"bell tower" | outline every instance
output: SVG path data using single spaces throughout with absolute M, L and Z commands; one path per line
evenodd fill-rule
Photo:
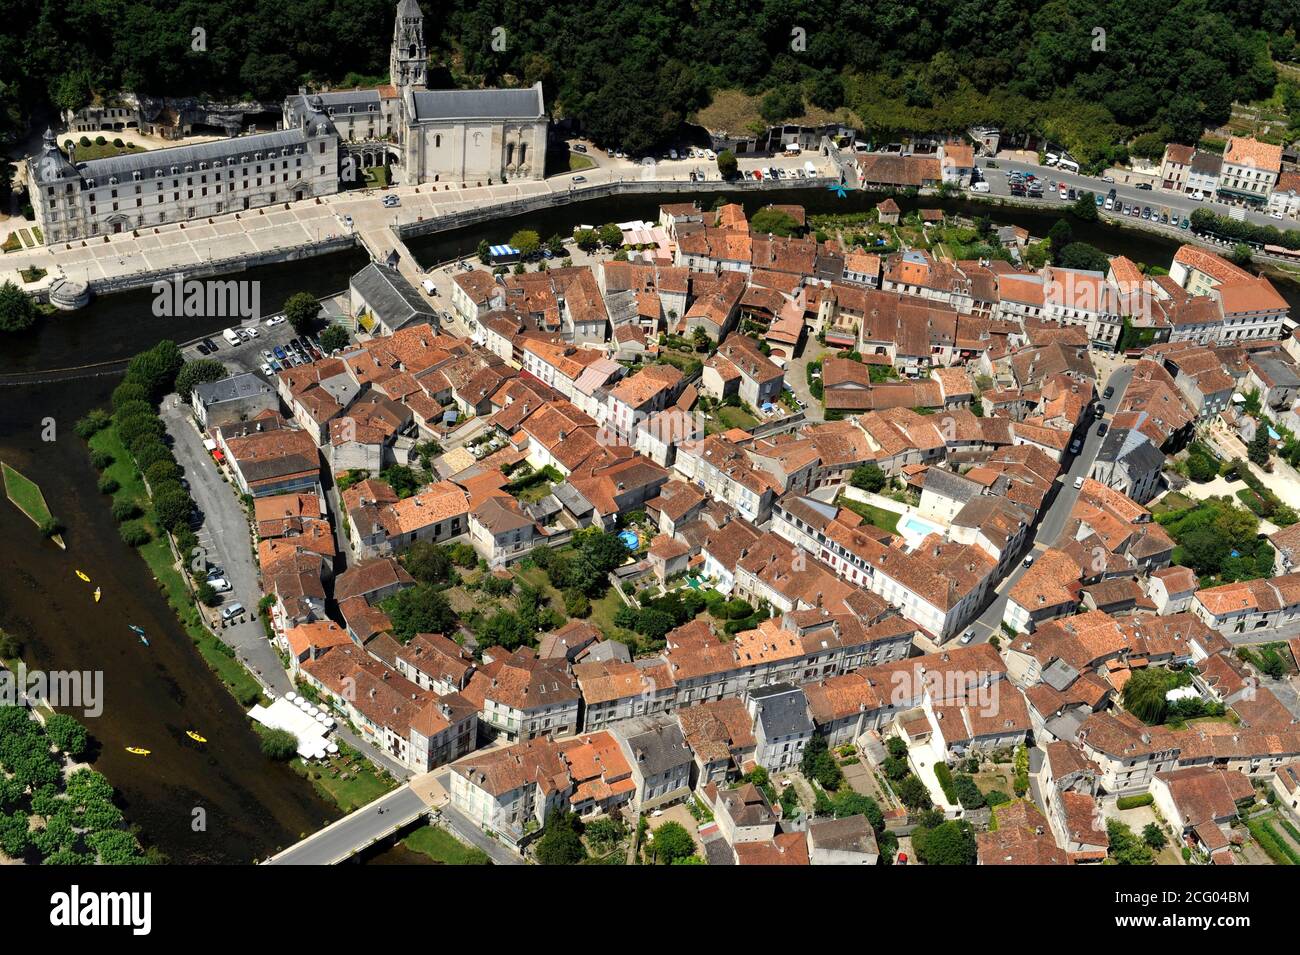
M 397 8 L 393 42 L 390 55 L 390 82 L 397 87 L 400 96 L 408 88 L 424 88 L 427 80 L 427 49 L 425 44 L 422 12 L 416 0 L 401 0 Z

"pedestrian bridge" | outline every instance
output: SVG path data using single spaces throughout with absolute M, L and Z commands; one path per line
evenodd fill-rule
M 359 852 L 397 833 L 429 812 L 429 806 L 407 783 L 349 814 L 264 861 L 268 865 L 335 865 L 346 861 Z

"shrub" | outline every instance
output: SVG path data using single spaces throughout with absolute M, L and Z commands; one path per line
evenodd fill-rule
M 111 421 L 110 415 L 106 410 L 97 408 L 92 410 L 76 422 L 74 430 L 82 439 L 88 439 L 109 425 Z
M 100 450 L 95 450 L 91 456 L 92 467 L 101 472 L 114 463 L 114 458 L 110 453 Z
M 948 801 L 955 804 L 959 801 L 951 772 L 945 763 L 937 763 L 934 768 L 935 774 L 942 790 Z
M 56 517 L 52 517 L 41 522 L 40 527 L 40 532 L 44 537 L 49 538 L 59 535 L 65 530 L 65 526 Z
M 297 754 L 298 741 L 295 735 L 285 730 L 279 729 L 273 729 L 264 733 L 262 737 L 260 747 L 264 755 L 274 760 L 282 762 L 292 759 Z
M 591 612 L 590 600 L 582 590 L 574 588 L 564 591 L 564 599 L 565 611 L 570 617 L 579 618 L 586 618 Z
M 139 547 L 149 542 L 153 538 L 150 532 L 141 521 L 132 521 L 121 526 L 119 532 L 123 542 L 132 547 Z

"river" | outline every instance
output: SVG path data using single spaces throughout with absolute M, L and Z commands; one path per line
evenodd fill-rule
M 289 843 L 338 815 L 304 781 L 263 757 L 242 710 L 207 669 L 159 593 L 144 562 L 121 542 L 73 423 L 90 408 L 104 404 L 119 377 L 108 375 L 34 385 L 0 387 L 0 456 L 40 484 L 53 510 L 68 527 L 66 554 L 41 539 L 35 527 L 16 509 L 0 501 L 0 626 L 24 640 L 26 664 L 47 669 L 101 669 L 105 675 L 105 715 L 86 722 L 103 747 L 95 762 L 118 790 L 128 819 L 142 828 L 144 837 L 178 863 L 249 862 Z M 156 318 L 151 311 L 152 292 L 141 290 L 103 297 L 81 311 L 44 320 L 29 334 L 3 341 L 0 375 L 74 367 L 126 358 L 167 337 L 182 341 L 217 332 L 230 322 L 215 318 Z M 674 195 L 595 200 L 408 241 L 412 253 L 426 266 L 472 253 L 480 241 L 503 242 L 518 228 L 534 229 L 543 236 L 569 233 L 576 224 L 656 218 L 659 203 L 683 201 Z M 261 302 L 268 313 L 295 291 L 327 294 L 341 289 L 367 259 L 358 251 L 248 270 L 233 277 L 261 282 Z M 1075 237 L 1142 263 L 1167 266 L 1178 244 L 1174 239 L 1100 223 L 1074 223 Z M 854 191 L 842 199 L 829 191 L 785 190 L 761 193 L 721 193 L 753 210 L 767 203 L 797 203 L 812 213 L 866 211 L 883 197 Z M 1043 237 L 1061 211 L 994 208 L 976 202 L 923 199 L 899 201 L 903 207 L 939 207 L 967 216 L 986 215 Z M 83 569 L 104 591 L 104 601 L 96 607 L 73 569 Z M 414 855 L 399 847 L 368 857 L 370 863 L 408 861 Z M 1300 315 L 1300 285 L 1278 278 L 1278 287 Z M 42 420 L 56 421 L 57 441 L 41 441 Z M 126 625 L 143 626 L 152 644 L 144 649 Z M 125 746 L 143 746 L 153 752 L 147 759 L 126 754 Z M 202 749 L 184 735 L 193 728 L 210 740 Z M 195 830 L 195 809 L 206 811 L 206 831 Z M 698 197 L 709 208 L 716 195 Z
M 117 789 L 128 821 L 141 827 L 143 838 L 178 863 L 241 863 L 265 856 L 339 815 L 290 769 L 264 758 L 242 709 L 207 668 L 157 588 L 145 562 L 121 542 L 82 440 L 72 431 L 74 422 L 92 407 L 106 404 L 118 375 L 0 388 L 0 457 L 39 483 L 51 508 L 67 527 L 67 553 L 41 538 L 35 525 L 7 501 L 0 503 L 0 626 L 23 640 L 26 665 L 47 670 L 95 670 L 103 672 L 104 714 L 83 720 L 101 747 L 94 764 Z M 41 321 L 28 336 L 5 340 L 0 373 L 59 368 L 126 358 L 165 337 L 186 340 L 219 330 L 229 322 L 218 319 L 158 319 L 151 313 L 151 292 L 144 290 L 102 298 L 83 311 Z M 304 290 L 324 294 L 346 286 L 346 276 L 366 261 L 359 252 L 249 271 L 238 277 L 262 282 L 262 302 L 277 306 L 289 294 Z M 53 418 L 57 440 L 41 441 L 42 421 Z M 127 626 L 143 627 L 151 643 L 146 649 Z M 185 736 L 193 728 L 210 741 L 202 747 Z M 126 745 L 150 749 L 147 758 L 125 753 Z M 102 603 L 92 603 L 93 585 L 103 588 Z M 91 586 L 75 578 L 77 568 L 92 578 Z

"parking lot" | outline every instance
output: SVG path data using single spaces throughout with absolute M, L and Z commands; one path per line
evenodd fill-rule
M 296 339 L 302 344 L 303 340 L 281 316 L 271 316 L 260 320 L 232 323 L 231 327 L 242 339 L 238 345 L 233 345 L 219 332 L 183 349 L 186 361 L 204 358 L 220 360 L 234 373 L 252 372 L 270 380 L 282 369 L 309 362 L 323 354 L 314 336 L 308 336 L 305 348 L 294 349 L 290 344 Z M 338 317 L 337 309 L 327 300 L 322 311 L 322 318 L 329 319 Z

